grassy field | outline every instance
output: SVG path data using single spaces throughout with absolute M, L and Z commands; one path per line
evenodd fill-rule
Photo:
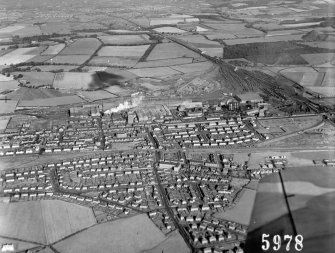
M 101 66 L 120 67 L 129 67 L 127 68 L 133 67 L 136 65 L 139 59 L 139 57 L 119 57 L 99 56 L 95 56 L 89 61 L 88 65 L 97 66 Z
M 81 89 L 85 90 L 90 89 L 95 89 L 100 88 L 103 86 L 98 77 L 95 73 L 87 73 L 67 72 L 60 72 L 62 73 L 57 73 L 54 79 L 53 86 L 53 87 L 61 89 Z
M 139 46 L 105 46 L 100 49 L 98 53 L 98 56 L 106 56 L 125 57 L 136 57 L 140 58 L 145 52 L 149 47 L 149 45 L 143 45 Z
M 68 95 L 70 96 L 57 97 L 45 98 L 30 100 L 23 100 L 19 101 L 18 106 L 19 107 L 50 107 L 55 106 L 72 104 L 84 102 L 84 100 L 77 96 L 73 95 L 74 96 Z
M 141 252 L 143 250 L 152 248 L 163 241 L 165 237 L 162 233 L 152 222 L 147 216 L 146 213 L 128 218 L 117 220 L 117 221 L 100 224 L 55 244 L 54 247 L 60 252 L 84 253 L 87 252 L 112 252 L 133 253 Z
M 105 44 L 126 45 L 136 44 L 143 43 L 150 43 L 149 36 L 145 34 L 141 34 L 137 35 L 133 34 L 135 35 L 118 35 L 104 36 L 100 36 L 99 39 Z
M 152 51 L 147 58 L 147 61 L 158 60 L 165 59 L 182 58 L 180 57 L 189 58 L 197 58 L 198 54 L 186 48 L 175 43 L 163 43 L 155 46 L 155 47 Z
M 86 98 L 91 101 L 93 101 L 112 98 L 118 97 L 106 91 L 102 90 L 97 90 L 99 91 L 84 91 L 78 92 L 78 95 L 80 95 Z
M 86 207 L 62 201 L 54 200 L 46 200 L 41 202 L 42 213 L 44 222 L 44 228 L 46 235 L 48 244 L 56 241 L 80 230 L 84 228 L 92 226 L 96 223 L 93 213 L 91 209 Z
M 254 202 L 256 195 L 256 191 L 254 190 L 247 189 L 243 189 L 241 194 L 242 194 L 236 205 L 230 209 L 224 212 L 218 213 L 217 212 L 214 216 L 218 218 L 222 218 L 223 219 L 240 223 L 240 224 L 249 225 L 253 208 Z
M 90 57 L 90 55 L 58 55 L 54 57 L 47 61 L 49 63 L 62 64 L 79 65 L 85 63 Z
M 79 67 L 78 65 L 36 65 L 35 68 L 39 68 L 40 70 L 44 72 L 59 71 L 61 70 L 66 72 L 70 70 L 75 69 Z M 32 69 L 34 69 L 33 67 Z
M 23 87 L 20 87 L 20 88 L 8 94 L 7 96 L 9 99 L 18 100 L 28 100 L 41 99 L 45 98 L 45 99 L 49 98 L 58 97 L 64 96 L 64 94 L 56 90 L 52 89 L 39 89 Z
M 210 56 L 213 57 L 222 57 L 223 53 L 223 48 L 221 47 L 222 48 L 218 47 L 220 48 L 198 48 L 201 50 L 204 52 L 205 52 L 205 54 Z
M 177 253 L 175 252 L 182 253 L 188 253 L 191 251 L 190 250 L 179 233 L 176 231 L 174 231 L 162 242 L 154 248 L 142 251 L 142 253 L 163 253 L 161 252 L 168 253 Z
M 16 64 L 28 61 L 29 60 L 34 57 L 35 57 L 35 54 L 31 53 L 33 50 L 37 48 L 38 47 L 32 47 L 28 48 L 19 48 L 4 55 L 0 57 L 0 65 L 5 65 Z
M 0 233 L 1 235 L 45 244 L 54 242 L 64 237 L 77 231 L 95 224 L 95 219 L 91 210 L 85 207 L 69 203 L 56 200 L 45 200 L 41 201 L 35 201 L 4 204 L 0 203 Z
M 220 43 L 218 42 L 209 40 L 204 37 L 205 36 L 199 35 L 180 35 L 182 36 L 178 36 L 178 38 L 189 43 L 196 44 L 205 44 L 217 46 L 220 46 Z
M 79 39 L 74 42 L 68 46 L 63 49 L 59 54 L 62 55 L 91 55 L 98 49 L 101 44 L 102 43 L 98 40 L 94 38 L 82 38 L 84 39 Z
M 13 244 L 14 246 L 14 252 L 25 252 L 29 249 L 30 249 L 40 246 L 37 244 L 27 242 L 23 242 L 18 240 L 5 238 L 0 238 L 0 245 L 5 244 Z
M 19 79 L 22 79 L 30 82 L 29 86 L 30 85 L 50 85 L 54 82 L 53 81 L 55 74 L 51 72 L 13 72 L 14 75 L 19 75 L 19 74 L 23 75 L 23 77 Z
M 5 119 L 0 119 L 0 131 L 1 131 L 5 130 L 10 119 L 11 118 L 3 118 Z
M 173 75 L 180 74 L 180 72 L 173 69 L 169 67 L 159 67 L 155 68 L 148 68 L 134 69 L 130 69 L 129 71 L 134 74 L 140 77 L 156 77 L 169 76 Z
M 2 92 L 6 90 L 13 90 L 19 87 L 18 85 L 18 81 L 14 80 L 10 81 L 0 81 L 0 92 Z
M 172 66 L 170 67 L 178 71 L 185 73 L 189 73 L 201 71 L 205 71 L 212 67 L 214 65 L 210 62 L 209 61 L 205 62 L 195 63 L 179 65 L 175 66 Z
M 332 61 L 334 59 L 335 55 L 335 53 L 321 53 L 317 54 L 304 54 L 300 55 L 310 64 L 313 65 L 317 65 Z
M 2 100 L 0 100 L 0 114 L 11 113 L 13 113 L 15 111 L 18 101 L 12 100 L 8 101 Z M 3 97 L 4 99 L 4 96 Z
M 40 54 L 42 55 L 55 55 L 57 54 L 64 49 L 65 45 L 66 44 L 60 43 L 62 44 L 58 44 L 50 46 L 45 51 Z
M 175 27 L 171 27 L 167 26 L 168 27 L 161 27 L 153 29 L 154 30 L 157 32 L 161 33 L 165 33 L 180 34 L 185 33 L 186 31 Z

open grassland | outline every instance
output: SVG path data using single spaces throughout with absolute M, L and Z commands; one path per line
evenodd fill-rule
M 96 89 L 102 87 L 102 85 L 99 78 L 98 77 L 95 73 L 89 73 L 67 72 L 59 72 L 61 73 L 56 73 L 56 75 L 54 79 L 53 87 L 55 88 L 64 89 L 84 89 L 82 90 L 92 89 L 90 90 Z
M 174 231 L 162 242 L 154 248 L 142 251 L 142 253 L 163 253 L 161 252 L 168 253 L 177 253 L 175 252 L 182 253 L 188 253 L 191 251 L 190 250 L 183 239 L 181 235 L 176 231 Z
M 133 69 L 128 70 L 139 77 L 161 77 L 170 76 L 178 74 L 181 74 L 181 72 L 175 70 L 169 67 L 158 67 L 154 68 L 149 68 Z
M 35 56 L 36 55 L 32 52 L 38 47 L 31 47 L 29 48 L 19 48 L 8 53 L 0 57 L 0 65 L 5 65 L 16 64 L 28 61 L 29 60 Z
M 255 198 L 256 196 L 256 192 L 255 190 L 247 189 L 243 189 L 241 193 L 240 199 L 238 201 L 236 205 L 229 209 L 223 212 L 214 214 L 215 217 L 231 221 L 246 225 L 249 225 L 252 212 Z
M 79 39 L 74 42 L 63 49 L 59 54 L 62 55 L 91 55 L 98 49 L 101 44 L 102 43 L 98 40 L 94 38 L 82 38 L 84 39 Z
M 54 242 L 62 238 L 78 231 L 84 228 L 94 225 L 96 222 L 91 209 L 70 203 L 54 200 L 44 200 L 42 201 L 34 201 L 4 204 L 0 203 L 0 225 L 0 234 L 4 236 L 45 244 Z
M 93 66 L 100 66 L 119 67 L 125 67 L 129 68 L 134 67 L 137 63 L 140 57 L 124 57 L 106 56 L 95 56 L 89 61 L 88 65 Z
M 24 87 L 20 87 L 20 88 L 12 92 L 7 95 L 8 98 L 14 100 L 32 100 L 45 98 L 45 99 L 49 98 L 58 97 L 64 96 L 64 94 L 59 91 L 52 89 L 40 89 Z
M 64 49 L 65 45 L 66 44 L 61 43 L 61 44 L 52 45 L 47 48 L 41 55 L 55 55 L 57 54 Z
M 90 57 L 90 55 L 57 55 L 46 62 L 53 64 L 63 64 L 76 65 L 80 65 L 86 62 Z
M 19 79 L 29 81 L 29 85 L 37 86 L 40 85 L 52 85 L 54 78 L 55 74 L 51 72 L 13 72 L 14 75 L 19 75 L 20 73 L 23 77 Z
M 143 45 L 139 46 L 105 46 L 100 49 L 98 53 L 98 56 L 105 56 L 124 57 L 136 57 L 140 58 L 145 52 L 149 47 L 149 45 Z
M 90 228 L 78 234 L 72 236 L 54 245 L 58 252 L 86 253 L 97 252 L 107 252 L 138 253 L 143 250 L 152 248 L 164 240 L 166 238 L 162 233 L 152 222 L 147 216 L 146 213 L 128 218 L 122 219 L 112 222 L 103 223 Z
M 186 48 L 175 43 L 164 43 L 160 44 L 157 44 L 151 52 L 147 58 L 147 61 L 157 60 L 166 59 L 183 58 L 181 57 L 188 58 L 197 58 L 198 54 Z
M 123 45 L 140 44 L 150 43 L 150 40 L 148 35 L 144 34 L 139 34 L 137 35 L 135 34 L 131 35 L 118 35 L 100 36 L 99 39 L 105 44 Z

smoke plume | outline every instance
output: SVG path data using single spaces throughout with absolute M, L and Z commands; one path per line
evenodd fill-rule
M 128 109 L 133 108 L 139 106 L 144 97 L 145 96 L 140 95 L 137 93 L 133 95 L 132 96 L 131 101 L 126 101 L 122 103 L 121 103 L 116 107 L 111 108 L 108 110 L 103 113 L 105 114 L 110 114 L 115 113 Z

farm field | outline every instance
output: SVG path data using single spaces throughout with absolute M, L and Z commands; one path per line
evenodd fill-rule
M 125 82 L 136 78 L 137 76 L 127 70 L 118 68 L 107 68 L 105 71 L 101 72 L 97 72 L 97 74 L 101 82 L 105 83 L 109 85 L 114 84 L 120 82 Z
M 150 21 L 150 26 L 163 25 L 176 25 L 176 24 L 184 22 L 184 19 L 182 18 L 152 18 Z
M 169 253 L 177 253 L 175 252 L 182 253 L 188 253 L 191 251 L 190 250 L 179 233 L 176 231 L 174 231 L 162 242 L 154 248 L 142 251 L 144 253 L 162 253 L 160 252 Z
M 92 210 L 89 208 L 71 203 L 55 200 L 45 200 L 41 202 L 42 213 L 44 222 L 44 227 L 47 239 L 47 242 L 51 243 L 56 241 L 80 230 L 84 228 L 92 226 L 96 223 Z
M 256 43 L 271 42 L 290 41 L 296 41 L 301 40 L 301 36 L 303 35 L 283 35 L 281 36 L 270 36 L 251 38 L 241 38 L 237 39 L 225 40 L 223 41 L 228 45 L 245 44 L 252 43 Z
M 131 94 L 132 92 L 132 91 L 124 89 L 123 88 L 116 85 L 112 85 L 114 86 L 110 86 L 106 88 L 103 89 L 108 92 L 109 92 L 118 96 L 126 96 Z
M 52 85 L 54 78 L 55 74 L 51 72 L 13 72 L 14 75 L 19 75 L 20 73 L 23 77 L 19 79 L 29 81 L 30 84 L 28 85 L 37 85 L 35 86 L 42 85 Z
M 90 57 L 90 55 L 57 55 L 46 62 L 53 64 L 63 64 L 76 65 L 80 65 L 86 62 Z
M 84 39 L 79 39 L 64 48 L 59 54 L 62 55 L 91 55 L 98 49 L 101 44 L 102 43 L 98 40 L 94 38 L 82 38 Z
M 152 61 L 140 62 L 135 65 L 135 68 L 151 68 L 158 67 L 171 66 L 185 64 L 189 64 L 193 62 L 193 58 L 176 58 L 172 59 L 168 59 L 156 60 Z
M 54 246 L 58 252 L 63 252 L 82 253 L 89 252 L 87 253 L 96 252 L 98 248 L 100 252 L 109 252 L 112 248 L 114 252 L 133 253 L 137 253 L 143 250 L 152 248 L 164 240 L 166 238 L 162 233 L 152 222 L 147 216 L 146 214 L 141 214 L 133 217 L 122 219 L 116 221 L 99 224 L 84 231 L 55 244 Z
M 104 56 L 95 56 L 89 61 L 88 65 L 91 66 L 100 66 L 119 67 L 124 67 L 129 68 L 134 67 L 137 63 L 139 59 L 139 57 L 124 57 Z
M 53 86 L 54 88 L 63 89 L 80 89 L 84 90 L 91 89 L 91 90 L 103 87 L 103 86 L 100 80 L 96 74 L 97 73 L 88 73 L 66 72 L 59 72 L 61 73 L 56 73 L 54 80 Z
M 48 47 L 45 51 L 40 54 L 42 55 L 55 55 L 57 54 L 64 49 L 65 45 L 66 44 L 61 43 L 61 44 L 52 45 Z
M 203 36 L 201 35 L 180 35 L 182 36 L 178 36 L 178 38 L 186 42 L 193 44 L 205 44 L 213 46 L 221 46 L 219 42 L 208 40 Z
M 170 67 L 178 71 L 185 73 L 189 73 L 201 71 L 205 71 L 212 67 L 213 65 L 211 62 L 207 61 L 205 62 L 195 63 L 187 64 L 172 66 Z
M 136 57 L 140 58 L 145 52 L 149 47 L 149 45 L 142 45 L 140 46 L 105 46 L 103 47 L 99 50 L 97 55 L 100 56 L 104 56 L 127 57 Z
M 316 42 L 299 42 L 299 44 L 308 45 L 306 46 L 321 48 L 333 50 L 335 50 L 335 43 L 332 41 L 320 41 Z
M 40 89 L 24 87 L 20 87 L 20 88 L 12 92 L 7 95 L 8 99 L 17 100 L 31 100 L 43 98 L 47 99 L 48 98 L 59 97 L 64 96 L 64 94 L 54 89 Z
M 0 121 L 0 131 L 1 131 L 5 130 L 10 119 L 11 118 L 1 118 Z
M 1 203 L 0 208 L 1 217 L 0 222 L 0 231 L 1 235 L 44 244 L 51 243 L 56 241 L 66 236 L 84 228 L 94 225 L 96 221 L 91 210 L 88 208 L 66 202 L 55 200 L 44 200 L 40 201 L 34 201 L 5 204 Z
M 28 60 L 27 62 L 31 63 L 38 64 L 45 62 L 49 60 L 54 56 L 50 55 L 36 55 L 36 56 Z
M 213 57 L 222 57 L 223 55 L 223 48 L 198 48 L 202 51 L 206 53 L 205 54 L 210 56 Z
M 65 72 L 67 72 L 73 69 L 75 69 L 79 67 L 78 65 L 34 65 L 36 66 L 31 69 L 33 70 L 37 68 L 44 72 L 60 71 L 61 70 Z
M 10 81 L 0 81 L 0 93 L 4 91 L 11 90 L 13 90 L 19 88 L 18 83 L 18 81 L 14 80 Z
M 40 246 L 37 244 L 26 242 L 21 241 L 13 239 L 5 238 L 0 238 L 0 245 L 7 244 L 13 244 L 14 248 L 14 252 L 26 252 L 28 250 Z M 9 251 L 4 251 L 7 252 Z
M 205 34 L 208 39 L 211 40 L 216 40 L 220 39 L 225 40 L 238 38 L 236 36 L 230 33 L 220 32 L 209 32 Z
M 138 44 L 145 44 L 150 43 L 150 40 L 148 35 L 146 34 L 141 34 L 137 35 L 136 34 L 132 35 L 113 35 L 103 36 L 97 37 L 105 44 L 123 45 Z
M 8 53 L 0 57 L 0 65 L 5 65 L 16 64 L 28 61 L 29 60 L 34 57 L 35 57 L 35 54 L 33 54 L 34 49 L 38 48 L 36 47 L 32 47 L 28 48 L 19 48 Z
M 5 101 L 5 96 L 1 96 L 0 98 L 4 100 L 0 100 L 0 114 L 14 113 L 13 112 L 15 111 L 18 101 L 12 100 Z
M 157 44 L 151 52 L 147 58 L 147 61 L 158 60 L 164 59 L 185 58 L 196 58 L 200 57 L 194 52 L 186 48 L 175 43 L 163 43 L 161 44 Z
M 236 205 L 232 207 L 232 208 L 220 213 L 216 213 L 214 216 L 218 218 L 240 223 L 245 225 L 249 225 L 250 223 L 251 215 L 253 208 L 254 202 L 256 195 L 256 190 L 246 189 L 246 188 L 242 190 L 241 196 Z
M 99 91 L 83 91 L 76 93 L 81 96 L 82 96 L 87 99 L 91 101 L 93 101 L 112 98 L 118 97 L 117 96 L 110 93 L 106 91 L 102 90 L 97 90 Z
M 178 74 L 181 74 L 181 72 L 175 70 L 169 67 L 158 67 L 154 68 L 149 68 L 133 69 L 129 69 L 129 71 L 136 75 L 140 77 L 163 77 L 170 76 Z
M 167 26 L 165 27 L 161 27 L 152 29 L 155 30 L 156 32 L 163 33 L 179 34 L 181 34 L 187 32 L 187 31 L 174 27 L 171 27 Z
M 334 59 L 335 55 L 335 53 L 320 53 L 318 54 L 301 54 L 301 58 L 302 57 L 310 64 L 316 66 L 314 65 L 319 65 L 325 63 L 330 62 Z
M 47 34 L 51 34 L 55 33 L 62 34 L 70 34 L 70 28 L 68 23 L 64 22 L 47 22 L 47 23 L 40 25 L 40 30 L 41 28 L 42 33 Z
M 73 95 L 67 95 L 69 96 L 58 97 L 34 99 L 35 100 L 23 100 L 19 101 L 18 106 L 19 107 L 25 108 L 26 107 L 48 107 L 64 105 L 79 103 L 84 102 L 84 100 L 77 96 Z

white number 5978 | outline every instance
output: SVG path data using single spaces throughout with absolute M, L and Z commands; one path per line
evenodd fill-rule
M 262 250 L 265 251 L 269 250 L 271 246 L 270 239 L 269 241 L 270 235 L 268 234 L 262 234 Z M 299 234 L 294 237 L 294 241 L 295 243 L 294 247 L 296 251 L 301 251 L 303 248 L 303 236 Z M 282 244 L 282 240 L 280 236 L 281 235 L 274 235 L 272 239 L 273 246 L 273 250 L 276 251 L 280 250 Z M 287 241 L 285 249 L 287 250 L 285 251 L 290 251 L 290 246 L 293 236 L 291 235 L 284 235 L 283 241 L 285 242 Z

